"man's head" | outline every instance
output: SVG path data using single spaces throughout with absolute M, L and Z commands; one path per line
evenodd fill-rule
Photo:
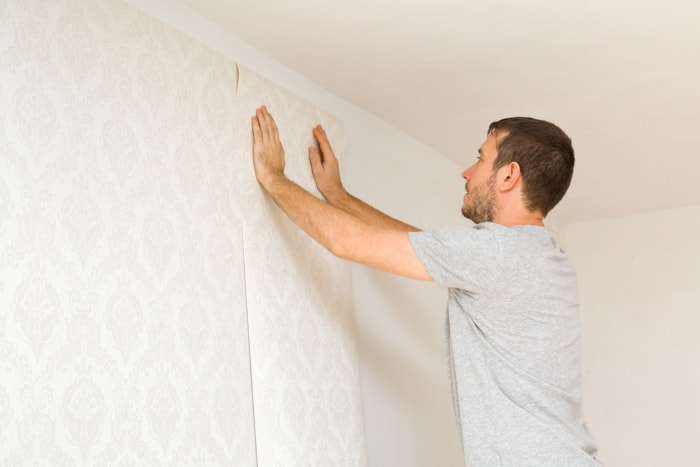
M 523 117 L 513 117 L 490 123 L 489 132 L 496 135 L 498 155 L 494 164 L 494 170 L 512 162 L 519 164 L 524 184 L 523 194 L 526 207 L 532 211 L 538 211 L 545 215 L 562 199 L 570 184 L 573 173 L 575 159 L 571 139 L 557 126 L 546 121 Z
M 574 153 L 570 138 L 558 127 L 548 122 L 526 117 L 514 117 L 493 122 L 489 127 L 487 139 L 479 150 L 479 161 L 462 174 L 467 181 L 467 194 L 462 209 L 463 214 L 477 223 L 494 220 L 495 212 L 499 208 L 496 193 L 496 176 L 499 172 L 506 184 L 510 177 L 521 179 L 521 194 L 524 207 L 528 211 L 546 216 L 563 197 L 571 182 L 574 164 Z

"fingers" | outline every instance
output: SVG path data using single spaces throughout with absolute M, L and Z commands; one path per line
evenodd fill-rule
M 256 140 L 265 143 L 279 141 L 279 132 L 274 119 L 265 106 L 256 109 L 256 115 L 252 117 L 253 135 Z
M 253 135 L 253 137 L 254 143 L 258 143 L 262 142 L 262 133 L 261 131 L 259 122 L 256 116 L 252 116 L 254 117 L 251 117 L 251 124 Z
M 331 146 L 325 131 L 321 125 L 318 125 L 311 130 L 318 144 L 324 159 L 328 159 L 335 158 L 334 153 Z

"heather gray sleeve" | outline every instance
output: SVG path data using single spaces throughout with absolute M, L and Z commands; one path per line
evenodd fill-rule
M 416 254 L 436 284 L 441 287 L 447 287 L 458 288 L 469 292 L 476 293 L 491 285 L 494 275 L 494 268 L 498 263 L 498 248 L 495 240 L 497 235 L 492 229 L 481 224 L 472 228 L 468 227 L 451 227 L 437 230 L 409 233 L 409 238 Z

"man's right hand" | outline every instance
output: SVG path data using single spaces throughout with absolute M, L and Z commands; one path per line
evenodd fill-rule
M 330 145 L 326 133 L 321 126 L 317 125 L 312 131 L 320 149 L 311 146 L 308 150 L 312 173 L 317 187 L 330 205 L 343 211 L 360 220 L 367 225 L 378 229 L 405 232 L 419 231 L 419 229 L 389 216 L 347 192 L 342 184 L 339 169 L 339 164 Z M 381 269 L 387 266 L 380 266 Z
M 339 164 L 337 159 L 334 154 L 325 131 L 320 124 L 311 130 L 317 142 L 320 150 L 312 146 L 308 150 L 312 173 L 317 187 L 321 193 L 329 202 L 333 203 L 333 200 L 343 196 L 346 192 L 342 185 L 339 169 Z

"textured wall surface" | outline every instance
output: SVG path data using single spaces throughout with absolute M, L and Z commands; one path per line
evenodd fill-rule
M 253 182 L 250 158 L 250 105 L 236 97 L 237 64 L 117 0 L 80 1 L 0 0 L 0 289 L 0 465 L 343 465 L 360 465 L 364 452 L 354 337 L 345 268 L 284 223 Z M 280 91 L 275 102 L 295 121 L 317 117 L 317 111 Z M 273 94 L 274 86 L 253 88 Z
M 245 272 L 247 285 L 256 428 L 260 465 L 360 466 L 366 464 L 358 363 L 349 265 L 337 259 L 307 236 L 288 219 L 261 190 L 255 181 L 252 166 L 240 183 L 247 189 L 244 223 Z M 287 155 L 286 174 L 319 197 L 310 172 L 307 148 L 314 143 L 311 128 L 319 122 L 324 126 L 337 154 L 344 153 L 345 140 L 342 125 L 330 116 L 241 67 L 238 86 L 241 107 L 249 109 L 241 125 L 249 123 L 256 107 L 266 104 L 275 117 Z M 243 152 L 249 158 L 252 139 L 249 135 Z

